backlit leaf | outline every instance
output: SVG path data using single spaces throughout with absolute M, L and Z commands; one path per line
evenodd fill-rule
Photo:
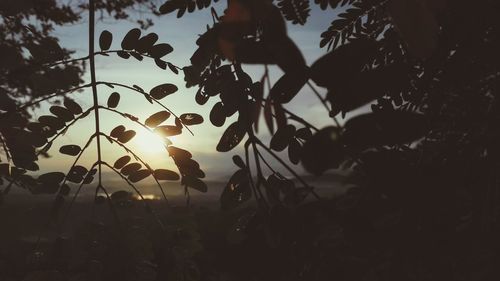
M 181 128 L 177 126 L 167 125 L 163 125 L 155 128 L 154 132 L 166 137 L 179 135 L 180 134 L 182 133 L 182 128 Z
M 58 106 L 51 106 L 50 108 L 50 112 L 52 113 L 64 122 L 68 122 L 74 119 L 74 116 L 71 111 L 64 107 Z
M 171 114 L 167 111 L 161 111 L 152 115 L 148 118 L 146 119 L 145 124 L 147 126 L 152 128 L 156 127 L 165 121 L 169 118 Z
M 239 122 L 235 122 L 229 126 L 223 134 L 216 148 L 218 152 L 227 152 L 231 150 L 239 144 L 243 139 L 246 133 L 246 131 L 243 127 Z
M 82 109 L 80 105 L 71 99 L 67 98 L 65 98 L 64 101 L 64 106 L 75 115 L 78 115 L 82 113 Z
M 143 180 L 150 176 L 151 174 L 150 170 L 146 169 L 141 169 L 143 170 L 139 170 L 131 174 L 130 175 L 128 178 L 131 182 L 135 183 Z
M 119 169 L 123 168 L 124 166 L 130 162 L 131 158 L 130 156 L 126 155 L 121 157 L 117 160 L 116 160 L 113 166 L 114 168 Z
M 202 116 L 198 114 L 194 113 L 187 113 L 183 114 L 179 117 L 184 125 L 197 125 L 203 123 L 204 120 Z
M 281 151 L 285 149 L 288 145 L 295 134 L 296 128 L 295 130 L 295 126 L 291 125 L 286 126 L 278 129 L 274 135 L 271 140 L 270 147 L 272 149 L 277 151 Z
M 126 129 L 125 126 L 121 125 L 120 125 L 116 127 L 111 131 L 110 136 L 114 138 L 118 138 L 124 133 Z
M 174 50 L 173 49 L 170 44 L 164 43 L 160 43 L 162 44 L 157 44 L 152 47 L 149 52 L 149 53 L 153 58 L 157 58 L 157 59 L 161 58 L 170 53 Z
M 118 105 L 120 101 L 120 94 L 116 92 L 113 92 L 109 97 L 107 101 L 107 106 L 110 108 L 116 108 Z
M 105 30 L 100 34 L 99 41 L 99 45 L 102 51 L 105 51 L 109 49 L 112 43 L 113 37 L 112 33 L 106 30 Z
M 221 103 L 223 102 L 219 102 L 215 104 L 210 113 L 210 120 L 213 125 L 217 127 L 220 127 L 224 125 L 226 118 L 226 117 L 223 104 Z
M 162 99 L 165 97 L 174 93 L 178 90 L 177 86 L 167 83 L 166 84 L 162 84 L 157 86 L 152 89 L 151 88 L 150 94 L 152 97 L 158 100 Z
M 65 145 L 61 147 L 60 146 L 59 152 L 63 154 L 74 156 L 78 155 L 81 152 L 81 148 L 77 145 Z
M 186 185 L 191 188 L 195 189 L 201 192 L 207 192 L 208 188 L 206 184 L 201 180 L 193 176 L 191 176 L 187 175 L 182 178 L 182 184 Z
M 173 171 L 166 169 L 158 169 L 154 171 L 154 177 L 159 180 L 161 180 L 176 181 L 180 179 L 180 178 L 179 174 Z
M 136 132 L 132 130 L 129 130 L 124 132 L 118 137 L 118 141 L 122 143 L 126 143 L 132 139 L 136 134 Z
M 141 30 L 138 28 L 133 28 L 135 29 L 131 29 L 126 35 L 122 41 L 121 45 L 122 49 L 127 50 L 132 50 L 136 48 L 138 42 L 141 35 Z
M 141 169 L 142 165 L 140 163 L 134 162 L 135 163 L 130 163 L 124 166 L 120 171 L 123 175 L 128 176 L 137 171 Z

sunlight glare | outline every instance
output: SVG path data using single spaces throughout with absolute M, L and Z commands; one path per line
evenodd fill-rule
M 165 152 L 166 150 L 164 146 L 164 138 L 154 133 L 149 132 L 145 131 L 139 131 L 134 139 L 135 143 L 138 147 L 139 150 L 144 152 L 146 153 L 153 154 Z

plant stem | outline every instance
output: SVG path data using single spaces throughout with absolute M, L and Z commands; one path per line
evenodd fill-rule
M 95 117 L 95 128 L 97 140 L 97 146 L 98 168 L 98 185 L 97 190 L 102 184 L 102 170 L 101 166 L 102 160 L 101 154 L 100 131 L 99 106 L 98 108 L 98 96 L 96 80 L 95 61 L 95 52 L 94 48 L 95 32 L 95 5 L 94 0 L 89 0 L 89 59 L 91 79 L 93 98 Z

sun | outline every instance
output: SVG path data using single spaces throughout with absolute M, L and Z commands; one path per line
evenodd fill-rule
M 134 142 L 136 146 L 137 146 L 139 150 L 149 154 L 153 154 L 162 153 L 166 151 L 165 147 L 164 138 L 152 132 L 144 131 L 138 131 L 136 137 L 135 135 Z

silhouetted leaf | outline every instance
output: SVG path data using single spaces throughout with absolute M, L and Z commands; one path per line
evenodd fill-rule
M 131 29 L 126 35 L 122 41 L 121 44 L 122 49 L 127 50 L 132 50 L 136 48 L 140 37 L 141 35 L 141 30 L 137 28 L 133 28 L 135 29 Z
M 61 147 L 60 146 L 59 152 L 63 154 L 74 156 L 76 156 L 81 152 L 81 148 L 77 145 L 65 145 Z
M 180 73 L 179 72 L 179 69 L 174 65 L 171 63 L 167 62 L 167 65 L 172 72 L 176 74 Z
M 130 52 L 129 54 L 136 59 L 136 60 L 141 61 L 143 60 L 143 56 L 140 54 L 136 52 Z
M 126 129 L 125 126 L 121 125 L 120 125 L 116 127 L 110 132 L 110 136 L 117 139 L 118 138 L 124 133 Z
M 270 144 L 270 148 L 277 151 L 281 151 L 285 149 L 289 144 L 291 140 L 294 136 L 296 131 L 295 126 L 291 125 L 286 126 L 278 129 L 272 138 Z
M 130 162 L 131 158 L 130 156 L 126 155 L 125 155 L 116 160 L 113 166 L 115 168 L 119 170 L 124 167 L 124 166 Z
M 104 30 L 100 35 L 99 41 L 99 45 L 102 51 L 110 50 L 109 49 L 112 43 L 113 37 L 112 33 L 106 30 Z
M 117 55 L 122 58 L 125 59 L 126 59 L 130 58 L 130 54 L 128 52 L 124 51 L 117 51 Z
M 141 38 L 139 40 L 136 47 L 134 48 L 140 53 L 146 53 L 150 52 L 151 49 L 158 39 L 158 35 L 155 33 L 150 33 Z
M 308 78 L 305 72 L 290 72 L 286 73 L 275 83 L 270 92 L 270 97 L 276 102 L 283 103 L 287 103 L 293 99 L 307 82 Z
M 64 101 L 64 105 L 72 114 L 77 115 L 78 115 L 82 113 L 82 109 L 80 105 L 71 99 L 67 98 L 65 98 Z
M 180 179 L 180 178 L 179 174 L 173 171 L 166 169 L 158 169 L 154 171 L 154 176 L 157 180 L 161 180 L 176 181 Z
M 57 116 L 58 118 L 64 122 L 68 122 L 74 119 L 74 114 L 73 116 L 72 112 L 65 108 L 60 106 L 51 106 L 50 108 L 50 112 Z
M 234 155 L 232 158 L 234 164 L 239 167 L 243 169 L 247 167 L 246 166 L 242 158 L 238 155 Z
M 143 180 L 150 176 L 151 174 L 150 170 L 146 169 L 141 169 L 143 170 L 139 170 L 131 174 L 130 175 L 128 178 L 131 182 L 135 183 Z
M 137 171 L 141 169 L 142 165 L 139 163 L 135 162 L 125 165 L 120 171 L 123 175 L 128 176 Z
M 163 126 L 159 126 L 154 129 L 154 132 L 166 137 L 179 135 L 180 134 L 182 133 L 182 128 L 177 127 L 179 126 L 165 125 L 161 125 Z
M 275 117 L 277 125 L 278 130 L 281 128 L 285 127 L 287 124 L 287 120 L 285 112 L 281 104 L 279 103 L 275 103 L 273 104 L 275 115 Z
M 295 135 L 296 137 L 306 141 L 310 139 L 312 137 L 312 133 L 310 129 L 306 127 L 305 127 L 297 130 Z
M 132 130 L 128 130 L 124 132 L 118 137 L 118 141 L 122 143 L 126 143 L 132 139 L 136 134 L 136 132 Z
M 153 58 L 157 58 L 157 59 L 161 58 L 170 53 L 174 50 L 173 49 L 170 44 L 164 43 L 160 43 L 162 44 L 157 44 L 152 47 L 149 52 L 149 53 Z
M 38 179 L 39 182 L 48 185 L 54 185 L 56 186 L 60 184 L 63 180 L 65 176 L 64 173 L 58 172 L 49 172 L 51 173 L 46 173 L 39 176 Z
M 150 94 L 152 97 L 158 100 L 162 99 L 165 97 L 174 93 L 178 90 L 177 86 L 167 83 L 165 84 L 159 85 L 150 90 Z
M 179 1 L 175 0 L 168 0 L 161 6 L 160 6 L 159 10 L 161 14 L 167 14 L 179 9 L 180 6 L 184 4 Z
M 246 133 L 246 131 L 243 126 L 240 122 L 235 122 L 229 126 L 223 134 L 217 146 L 217 151 L 222 152 L 227 152 L 231 150 L 235 147 L 241 142 L 244 137 Z
M 167 150 L 170 156 L 171 156 L 177 159 L 188 159 L 192 158 L 192 154 L 188 151 L 174 146 L 168 146 Z
M 234 173 L 227 184 L 222 193 L 220 198 L 221 206 L 222 210 L 229 210 L 233 209 L 237 207 L 244 202 L 251 198 L 252 193 L 248 176 L 247 172 L 242 169 Z
M 116 108 L 118 105 L 120 101 L 120 94 L 116 92 L 113 92 L 109 97 L 107 101 L 107 106 L 110 108 Z
M 221 103 L 223 102 L 219 102 L 215 104 L 210 113 L 210 120 L 213 125 L 217 127 L 220 127 L 224 125 L 226 118 L 226 117 L 223 104 Z
M 41 124 L 48 126 L 54 130 L 56 131 L 61 129 L 64 128 L 65 124 L 64 123 L 61 119 L 54 116 L 49 115 L 46 115 L 39 117 L 38 120 Z
M 156 59 L 154 60 L 156 65 L 160 68 L 164 70 L 168 69 L 167 68 L 167 62 L 164 61 L 160 59 Z
M 300 161 L 301 156 L 302 146 L 298 140 L 294 138 L 292 138 L 289 145 L 288 150 L 288 155 L 291 163 L 292 162 L 294 164 L 298 164 Z
M 192 176 L 187 175 L 182 178 L 182 183 L 183 185 L 187 185 L 189 187 L 197 190 L 204 193 L 207 192 L 208 188 L 206 184 L 201 180 L 193 176 Z
M 171 114 L 167 111 L 161 111 L 152 115 L 148 118 L 146 119 L 145 124 L 147 126 L 153 128 L 159 125 L 169 118 Z
M 316 175 L 320 175 L 327 170 L 333 168 L 337 168 L 344 159 L 345 153 L 340 138 L 340 130 L 335 127 L 326 127 L 315 134 L 303 145 L 301 156 L 302 163 L 306 170 Z
M 202 105 L 206 104 L 206 103 L 209 99 L 209 97 L 204 95 L 203 93 L 202 95 L 201 89 L 199 89 L 196 94 L 195 97 L 195 102 L 196 100 L 197 104 Z
M 182 123 L 189 126 L 190 125 L 197 125 L 203 123 L 204 120 L 202 116 L 198 114 L 194 113 L 185 113 L 178 117 L 181 119 Z

